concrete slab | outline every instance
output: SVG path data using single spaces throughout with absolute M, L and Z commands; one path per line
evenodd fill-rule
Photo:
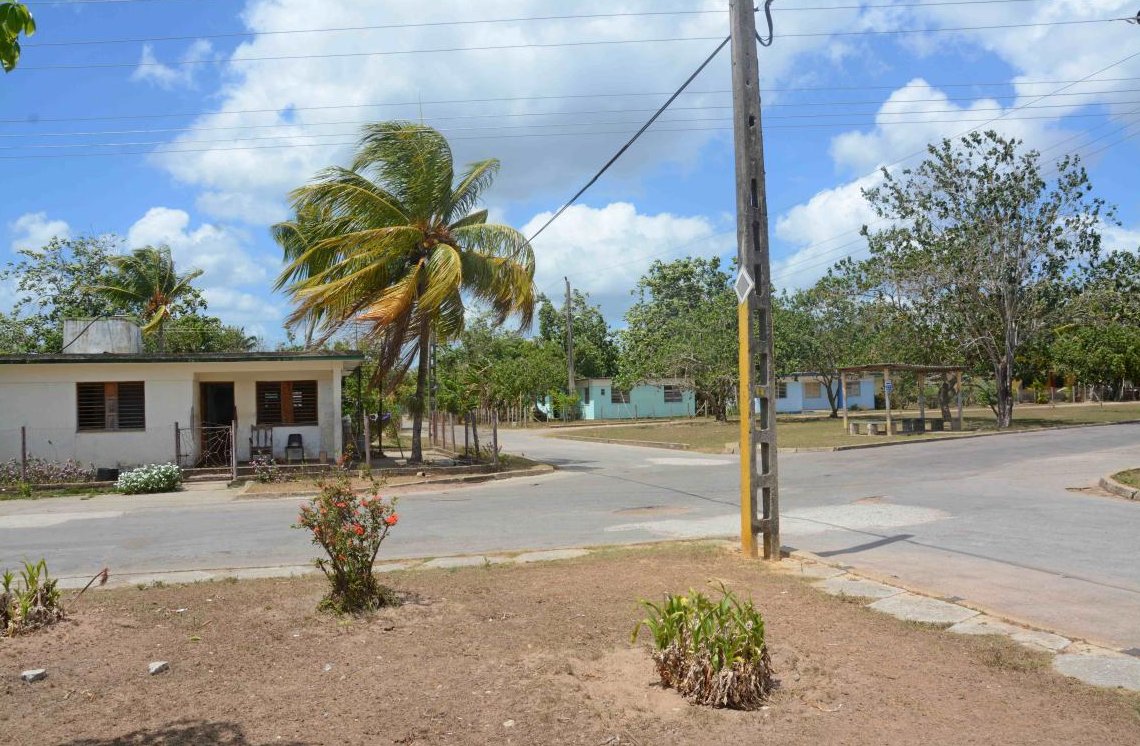
M 936 624 L 955 624 L 979 615 L 977 611 L 942 601 L 910 593 L 901 593 L 872 603 L 868 607 L 907 621 Z
M 1105 650 L 1100 652 L 1083 652 L 1059 654 L 1053 660 L 1054 669 L 1063 674 L 1096 686 L 1115 688 L 1122 688 L 1132 691 L 1140 691 L 1140 659 L 1130 656 Z
M 835 576 L 814 584 L 817 587 L 832 595 L 841 595 L 853 597 L 876 599 L 885 599 L 903 593 L 901 589 L 872 581 L 846 575 Z
M 423 564 L 422 568 L 456 568 L 463 567 L 482 566 L 487 563 L 496 564 L 510 562 L 510 558 L 499 556 L 460 556 L 458 557 L 442 557 L 433 559 Z
M 788 574 L 817 579 L 825 579 L 837 577 L 846 574 L 845 570 L 818 563 L 798 561 L 791 559 L 780 562 L 777 566 L 778 570 Z
M 1000 635 L 1005 636 L 1029 648 L 1053 652 L 1058 652 L 1070 646 L 1072 642 L 1067 638 L 1048 632 L 1024 628 L 984 615 L 978 615 L 950 627 L 948 631 L 969 635 Z
M 517 563 L 527 563 L 571 559 L 581 557 L 589 554 L 589 551 L 584 549 L 559 549 L 524 553 L 516 556 L 513 561 Z

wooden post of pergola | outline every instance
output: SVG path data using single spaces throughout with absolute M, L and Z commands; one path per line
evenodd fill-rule
M 884 367 L 883 371 L 884 379 L 884 398 L 886 414 L 886 427 L 888 436 L 893 435 L 893 423 L 891 407 L 891 367 Z
M 845 432 L 849 432 L 848 416 L 849 406 L 847 399 L 845 383 L 849 374 L 863 374 L 882 375 L 884 380 L 884 403 L 886 410 L 886 426 L 888 435 L 894 434 L 894 418 L 891 407 L 892 374 L 902 372 L 910 372 L 915 374 L 919 389 L 919 418 L 921 431 L 925 432 L 927 428 L 924 391 L 927 376 L 934 374 L 955 374 L 957 384 L 957 416 L 948 424 L 952 430 L 961 430 L 963 426 L 963 394 L 962 390 L 963 370 L 960 366 L 933 366 L 891 363 L 881 363 L 859 366 L 852 366 L 838 369 L 839 384 L 843 393 L 843 416 Z
M 918 387 L 919 421 L 920 421 L 920 432 L 925 433 L 926 429 L 925 398 L 925 391 L 926 377 L 925 373 L 917 372 L 916 376 Z

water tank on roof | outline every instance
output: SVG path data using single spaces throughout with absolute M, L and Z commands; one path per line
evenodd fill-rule
M 141 330 L 137 324 L 128 318 L 113 318 L 81 319 L 64 319 L 63 340 L 63 353 L 68 354 L 100 354 L 104 353 L 127 354 L 139 354 L 142 350 Z

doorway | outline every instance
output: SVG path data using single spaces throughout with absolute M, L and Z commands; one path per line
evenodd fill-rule
M 228 466 L 231 461 L 231 443 L 236 441 L 236 432 L 232 441 L 230 431 L 237 418 L 234 396 L 234 384 L 230 382 L 204 382 L 200 384 L 201 428 L 201 455 L 199 466 Z

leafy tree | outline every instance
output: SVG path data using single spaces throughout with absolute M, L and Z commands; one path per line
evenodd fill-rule
M 21 33 L 25 36 L 32 36 L 36 30 L 36 24 L 31 13 L 25 4 L 13 2 L 0 3 L 0 64 L 6 73 L 12 71 L 16 66 L 20 55 L 21 49 L 18 38 Z
M 109 272 L 89 288 L 90 292 L 107 298 L 113 303 L 130 309 L 141 319 L 143 334 L 156 333 L 158 350 L 165 351 L 165 330 L 167 322 L 179 311 L 193 311 L 203 306 L 200 293 L 192 284 L 204 271 L 197 269 L 178 274 L 169 247 L 149 247 L 138 248 L 126 255 L 111 256 L 107 260 L 111 268 Z
M 260 341 L 256 336 L 248 335 L 242 327 L 226 325 L 217 317 L 195 313 L 175 317 L 165 324 L 163 339 L 148 337 L 144 339 L 144 348 L 148 351 L 163 351 L 171 353 L 247 352 L 255 349 Z M 165 350 L 160 346 L 165 343 Z
M 719 258 L 690 257 L 669 262 L 655 261 L 633 290 L 638 299 L 626 314 L 627 328 L 619 334 L 621 354 L 615 385 L 626 389 L 653 379 L 678 377 L 692 381 L 699 405 L 719 419 L 726 419 L 728 402 L 734 394 L 738 382 L 737 301 L 730 285 L 730 277 L 721 267 Z
M 0 282 L 14 283 L 17 295 L 7 326 L 23 326 L 22 349 L 11 349 L 15 352 L 58 353 L 62 348 L 62 327 L 64 318 L 94 318 L 130 313 L 132 309 L 121 302 L 90 292 L 89 287 L 93 279 L 102 277 L 106 273 L 110 258 L 119 248 L 122 239 L 112 236 L 90 236 L 74 238 L 52 238 L 42 249 L 23 249 L 18 252 L 20 260 L 8 263 L 0 275 Z
M 326 339 L 356 320 L 369 324 L 368 337 L 381 345 L 380 369 L 389 383 L 398 382 L 414 362 L 417 368 L 411 461 L 422 461 L 421 429 L 427 388 L 430 339 L 445 342 L 456 338 L 464 328 L 465 298 L 488 306 L 497 325 L 516 315 L 524 328 L 530 324 L 534 306 L 534 256 L 528 241 L 512 227 L 487 223 L 487 209 L 475 210 L 500 165 L 492 158 L 472 164 L 456 181 L 451 148 L 439 132 L 415 123 L 387 122 L 366 126 L 351 168 L 333 167 L 320 172 L 312 182 L 291 193 L 295 219 L 273 226 L 274 235 L 284 251 L 286 265 L 276 283 L 295 303 L 289 324 L 313 323 Z
M 588 294 L 573 290 L 572 297 L 572 306 L 574 353 L 574 369 L 576 375 L 591 378 L 607 378 L 616 375 L 618 364 L 618 346 L 599 306 L 590 304 Z M 540 295 L 538 312 L 539 338 L 566 347 L 566 311 L 564 302 L 559 309 L 544 295 Z
M 777 363 L 781 373 L 788 374 L 788 362 L 796 362 L 799 372 L 817 374 L 823 384 L 831 411 L 830 416 L 836 418 L 838 409 L 838 368 L 862 362 L 868 331 L 862 307 L 856 300 L 848 278 L 832 270 L 809 289 L 800 290 L 780 301 L 781 310 L 773 321 L 785 327 L 774 332 L 789 360 Z
M 1022 142 L 990 132 L 969 134 L 956 143 L 946 140 L 928 147 L 929 157 L 919 166 L 895 176 L 884 170 L 884 184 L 863 192 L 879 217 L 892 221 L 892 227 L 873 232 L 864 226 L 873 259 L 891 268 L 907 303 L 926 318 L 938 319 L 938 327 L 954 335 L 962 349 L 987 361 L 996 383 L 993 408 L 999 428 L 1009 427 L 1013 413 L 1012 385 L 1018 352 L 1047 328 L 1074 275 L 1099 251 L 1098 224 L 1112 215 L 1100 199 L 1091 198 L 1088 176 L 1076 157 L 1066 157 L 1057 164 L 1058 174 L 1051 185 L 1045 178 L 1037 151 L 1022 149 Z

